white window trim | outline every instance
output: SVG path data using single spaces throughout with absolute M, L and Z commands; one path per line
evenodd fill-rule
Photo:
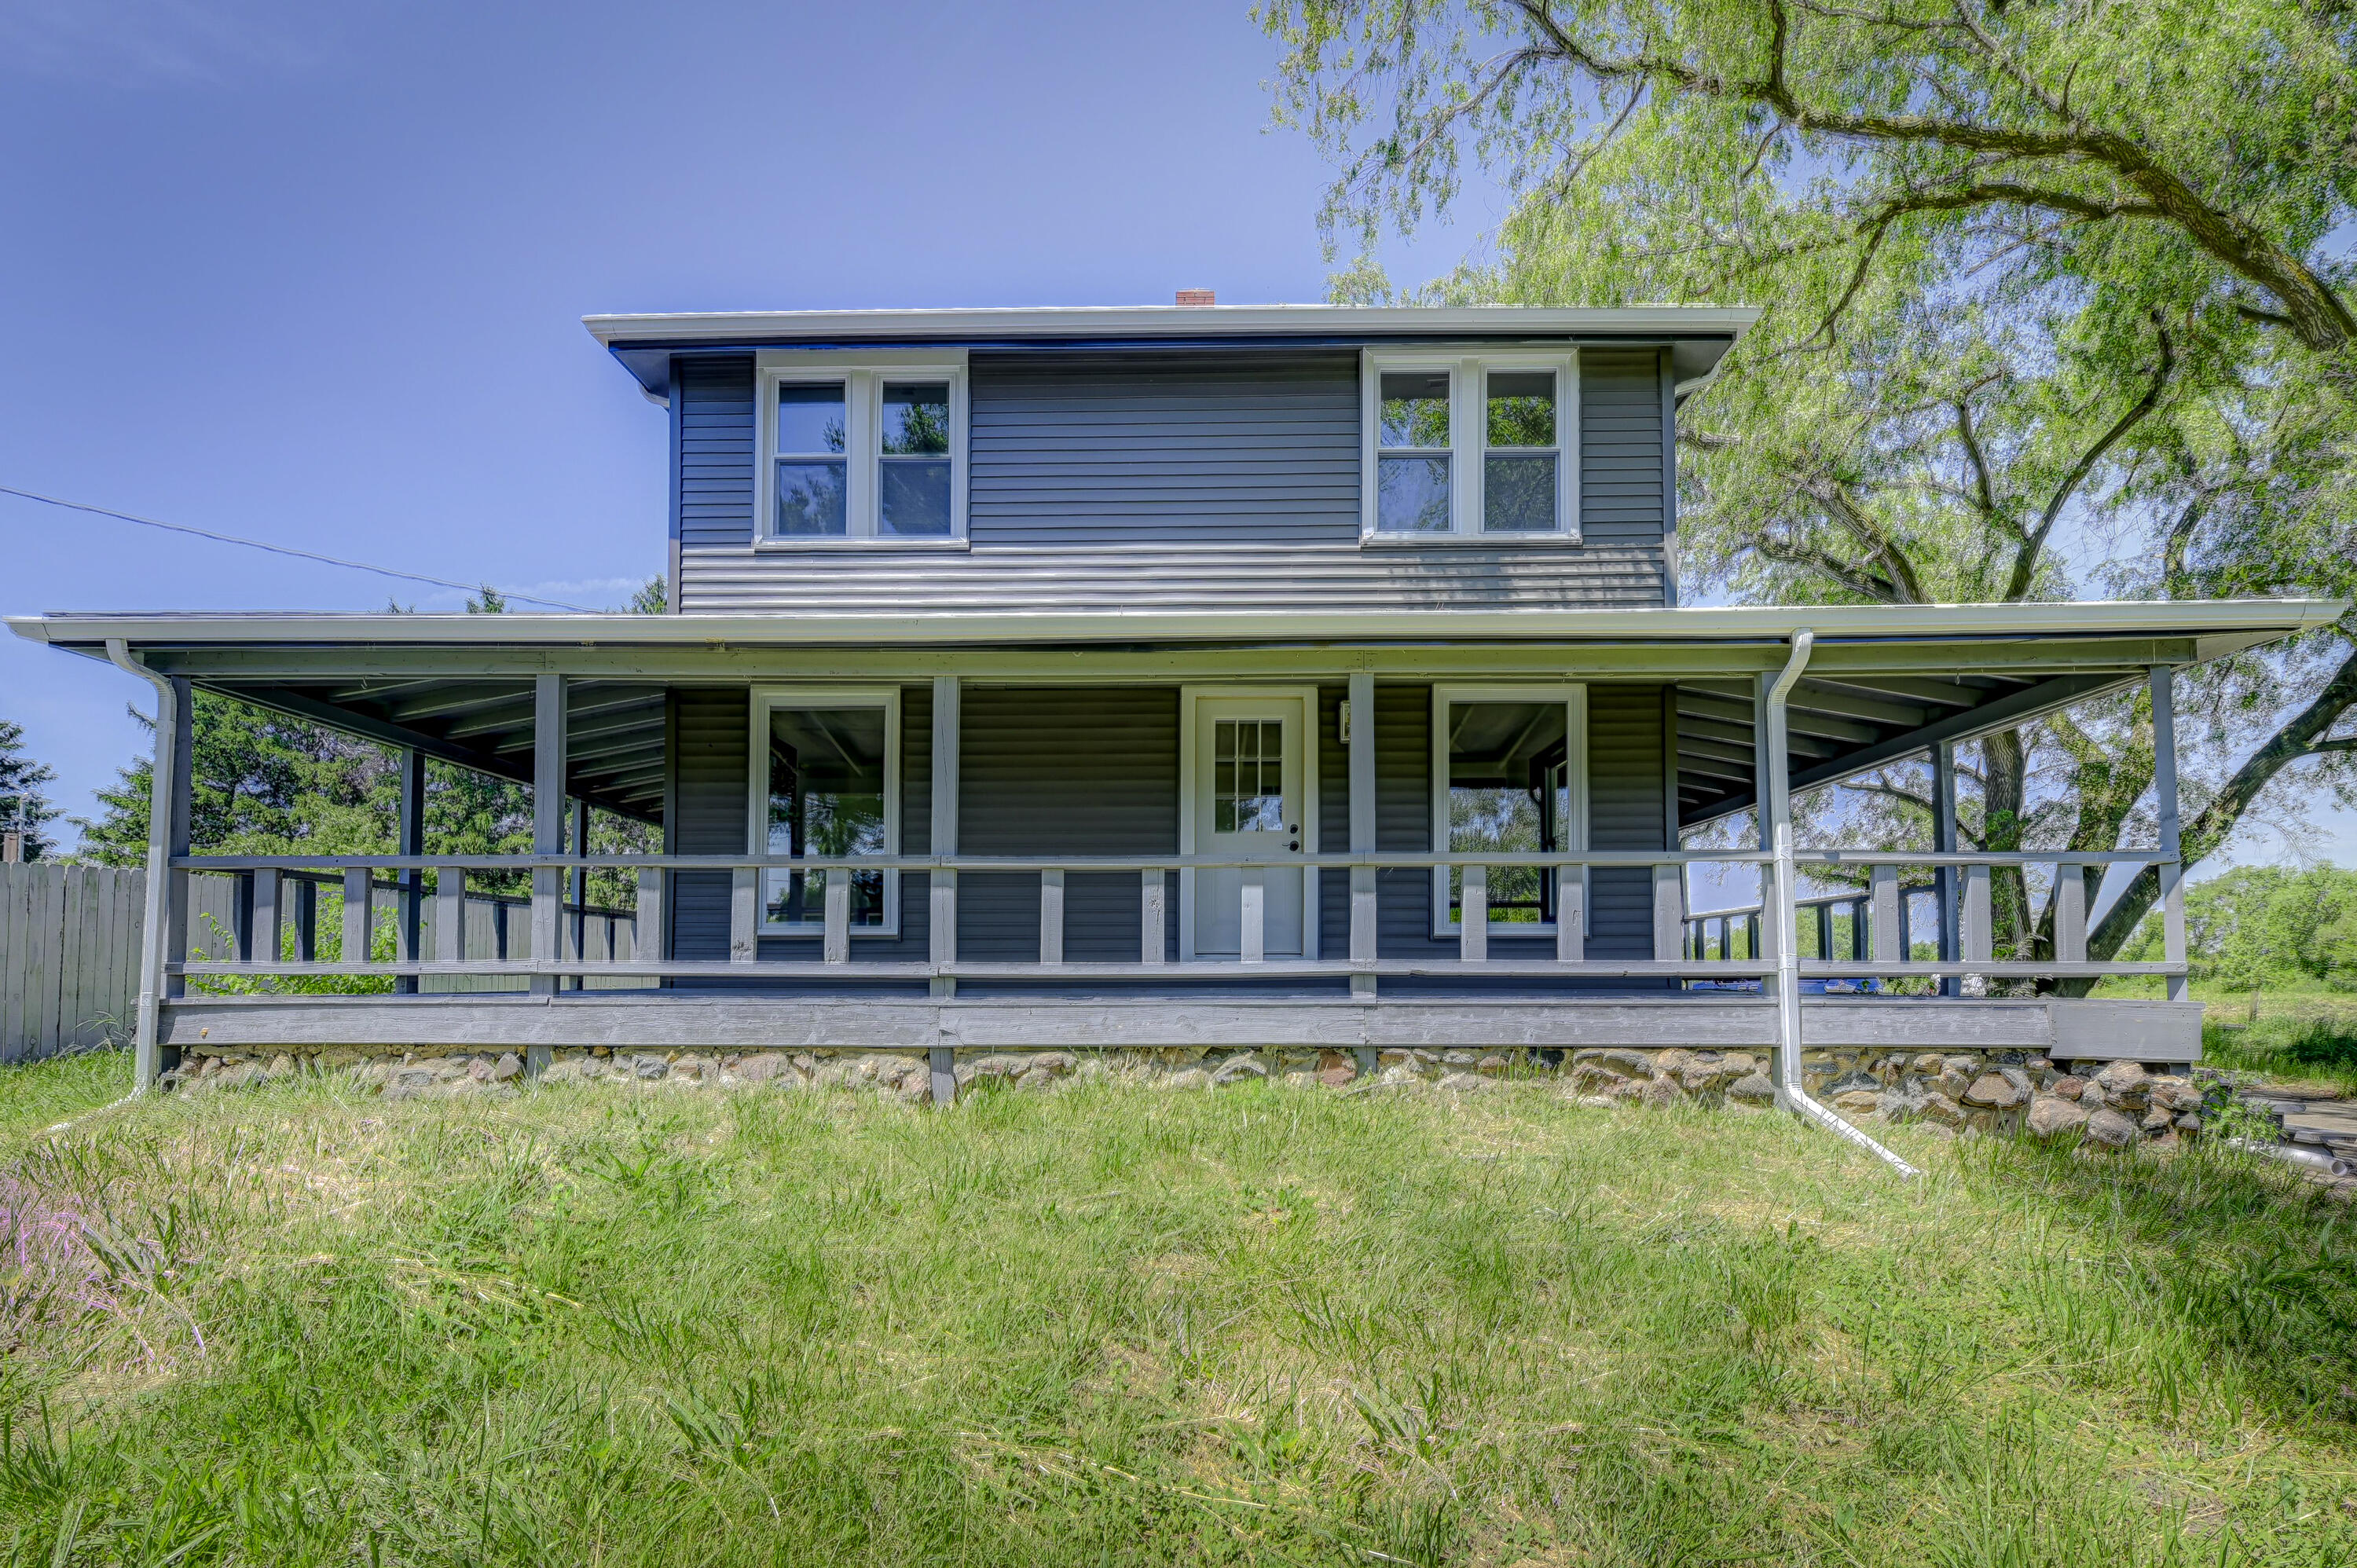
M 833 350 L 765 350 L 757 355 L 755 548 L 784 551 L 860 549 L 966 550 L 969 423 L 966 356 L 963 350 L 874 351 L 850 355 Z M 951 389 L 951 533 L 941 538 L 901 538 L 880 534 L 881 386 L 885 380 L 944 380 Z M 786 537 L 774 534 L 777 389 L 782 382 L 842 381 L 845 395 L 846 536 L 833 538 Z
M 902 802 L 901 728 L 901 693 L 899 685 L 820 686 L 775 685 L 753 687 L 750 696 L 748 843 L 755 854 L 767 854 L 770 714 L 775 708 L 820 707 L 879 707 L 885 714 L 885 855 L 900 854 Z M 899 872 L 884 870 L 882 926 L 852 926 L 851 938 L 898 937 L 900 929 Z M 758 935 L 779 937 L 823 936 L 824 920 L 771 921 L 767 913 L 768 871 L 760 874 Z
M 1452 703 L 1466 702 L 1528 702 L 1553 699 L 1566 703 L 1569 803 L 1561 854 L 1580 854 L 1587 850 L 1589 832 L 1589 772 L 1587 687 L 1585 683 L 1510 684 L 1437 684 L 1433 687 L 1431 718 L 1432 843 L 1435 853 L 1448 853 L 1450 836 L 1448 711 Z M 1451 915 L 1449 904 L 1450 866 L 1433 868 L 1433 936 L 1455 939 L 1462 922 Z M 1556 922 L 1508 922 L 1492 919 L 1488 927 L 1492 937 L 1554 935 Z
M 1389 351 L 1364 349 L 1361 372 L 1362 404 L 1361 543 L 1390 547 L 1464 544 L 1561 546 L 1580 543 L 1579 503 L 1580 430 L 1578 358 L 1577 349 L 1551 352 Z M 1553 532 L 1485 532 L 1482 526 L 1487 426 L 1483 376 L 1489 371 L 1552 370 L 1557 373 L 1558 527 Z M 1448 371 L 1451 381 L 1451 530 L 1447 533 L 1380 531 L 1378 468 L 1380 458 L 1381 377 L 1385 371 Z
M 1180 796 L 1179 854 L 1187 856 L 1198 853 L 1198 819 L 1201 806 L 1198 757 L 1199 701 L 1207 698 L 1297 700 L 1301 706 L 1302 780 L 1301 826 L 1306 853 L 1315 853 L 1321 842 L 1318 814 L 1319 694 L 1316 686 L 1254 684 L 1181 685 L 1179 711 Z M 1303 957 L 1314 960 L 1319 956 L 1320 873 L 1318 867 L 1304 868 Z M 1182 866 L 1179 875 L 1179 952 L 1182 962 L 1196 958 L 1195 871 Z

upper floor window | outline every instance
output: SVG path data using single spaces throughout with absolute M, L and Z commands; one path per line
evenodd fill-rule
M 852 363 L 831 352 L 779 352 L 761 356 L 759 382 L 761 460 L 757 499 L 763 540 L 783 543 L 954 542 L 964 536 L 965 366 L 937 358 L 865 357 Z
M 1368 354 L 1363 371 L 1365 431 L 1363 532 L 1370 538 L 1438 542 L 1491 537 L 1577 539 L 1577 388 L 1575 355 Z

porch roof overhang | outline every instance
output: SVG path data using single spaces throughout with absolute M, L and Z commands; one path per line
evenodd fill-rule
M 210 690 L 511 779 L 531 779 L 532 677 L 553 672 L 574 678 L 568 700 L 568 789 L 591 802 L 640 818 L 660 819 L 664 766 L 664 685 L 759 681 L 919 679 L 941 673 L 1000 682 L 1342 678 L 1361 670 L 1394 679 L 1575 678 L 1665 682 L 1676 687 L 1679 817 L 1689 826 L 1750 806 L 1753 792 L 1753 677 L 1781 668 L 1792 633 L 1811 629 L 1816 651 L 1791 702 L 1791 779 L 1802 789 L 2133 685 L 2153 666 L 2201 663 L 2333 624 L 2350 608 L 2344 600 L 2255 600 L 1921 606 L 1175 613 L 1166 611 L 818 616 L 65 614 L 7 620 L 16 635 L 102 660 L 117 639 L 152 668 Z
M 765 311 L 592 315 L 583 324 L 658 403 L 668 401 L 673 357 L 775 347 L 851 348 L 923 345 L 991 349 L 1354 347 L 1406 341 L 1533 341 L 1658 344 L 1671 349 L 1674 376 L 1682 388 L 1708 377 L 1735 341 L 1761 314 L 1753 307 L 1659 305 L 1614 307 L 1475 306 L 1416 307 L 1311 305 L 1091 306 Z

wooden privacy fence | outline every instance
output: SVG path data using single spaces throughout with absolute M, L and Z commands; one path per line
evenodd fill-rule
M 145 875 L 142 870 L 35 863 L 0 863 L 0 1062 L 26 1061 L 129 1039 L 135 1021 Z

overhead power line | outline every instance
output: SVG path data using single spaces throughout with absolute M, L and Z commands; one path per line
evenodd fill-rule
M 463 583 L 169 522 L 0 485 L 1 493 L 52 506 L 89 513 L 152 528 L 277 554 L 472 594 L 483 590 L 488 585 Z M 494 588 L 502 597 L 568 611 L 597 613 L 588 607 L 511 590 Z

